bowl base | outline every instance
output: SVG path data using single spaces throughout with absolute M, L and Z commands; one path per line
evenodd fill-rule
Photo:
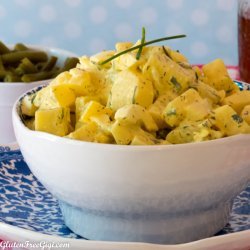
M 212 208 L 201 211 L 192 211 L 181 214 L 163 214 L 155 216 L 156 215 L 139 215 L 129 216 L 93 210 L 74 207 L 64 202 L 60 201 L 59 203 L 66 225 L 75 233 L 87 239 L 94 240 L 117 241 L 144 242 L 166 244 L 175 244 L 184 243 L 212 236 L 223 228 L 229 220 L 229 216 L 231 209 L 231 202 Z

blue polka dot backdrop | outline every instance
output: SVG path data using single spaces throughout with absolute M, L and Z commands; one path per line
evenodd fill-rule
M 117 41 L 137 41 L 141 36 L 141 27 L 146 27 L 146 40 L 171 35 L 186 34 L 188 38 L 165 42 L 165 44 L 179 50 L 189 58 L 190 62 L 195 64 L 206 63 L 218 57 L 223 59 L 227 64 L 234 65 L 238 64 L 237 41 L 237 0 L 153 0 L 52 0 L 45 0 L 41 1 L 33 0 L 9 0 L 0 2 L 0 40 L 8 44 L 13 44 L 17 42 L 23 42 L 29 44 L 38 44 L 66 49 L 81 55 L 90 55 L 100 51 L 112 49 Z

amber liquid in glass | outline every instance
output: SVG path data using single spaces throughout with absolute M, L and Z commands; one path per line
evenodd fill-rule
M 238 40 L 239 62 L 240 76 L 243 81 L 250 83 L 250 8 L 247 13 L 244 13 L 244 15 L 239 14 L 238 17 Z

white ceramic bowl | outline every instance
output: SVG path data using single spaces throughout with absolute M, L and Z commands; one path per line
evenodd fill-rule
M 14 103 L 20 95 L 33 88 L 40 85 L 48 83 L 52 80 L 48 79 L 46 80 L 38 81 L 29 83 L 17 82 L 5 83 L 7 82 L 0 82 L 0 144 L 10 143 L 15 141 L 15 137 L 12 124 L 11 111 Z M 57 66 L 63 66 L 64 62 L 67 57 L 76 57 L 77 55 L 69 51 L 64 50 L 55 48 L 43 47 L 44 46 L 26 45 L 30 48 L 45 51 L 49 56 L 53 55 L 58 57 Z
M 19 115 L 20 101 L 17 101 L 13 109 L 13 121 L 16 137 L 22 153 L 32 172 L 59 201 L 66 225 L 76 233 L 89 239 L 121 241 L 137 241 L 161 243 L 183 243 L 211 236 L 224 227 L 229 218 L 233 198 L 238 194 L 249 184 L 250 176 L 250 135 L 238 135 L 206 142 L 175 145 L 147 146 L 124 146 L 92 143 L 73 140 L 59 137 L 43 132 L 32 131 L 25 127 Z

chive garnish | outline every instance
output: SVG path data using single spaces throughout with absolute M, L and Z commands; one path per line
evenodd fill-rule
M 141 46 L 138 50 L 136 57 L 137 60 L 139 60 L 142 52 L 143 46 L 143 45 L 145 42 L 145 29 L 143 26 L 142 31 Z
M 161 42 L 167 40 L 182 38 L 186 37 L 186 35 L 182 34 L 180 35 L 165 37 L 153 40 L 146 42 L 143 44 L 138 45 L 130 48 L 114 55 L 107 59 L 99 63 L 99 65 L 103 65 L 122 55 L 134 50 L 139 49 L 141 47 L 143 47 L 154 43 Z

